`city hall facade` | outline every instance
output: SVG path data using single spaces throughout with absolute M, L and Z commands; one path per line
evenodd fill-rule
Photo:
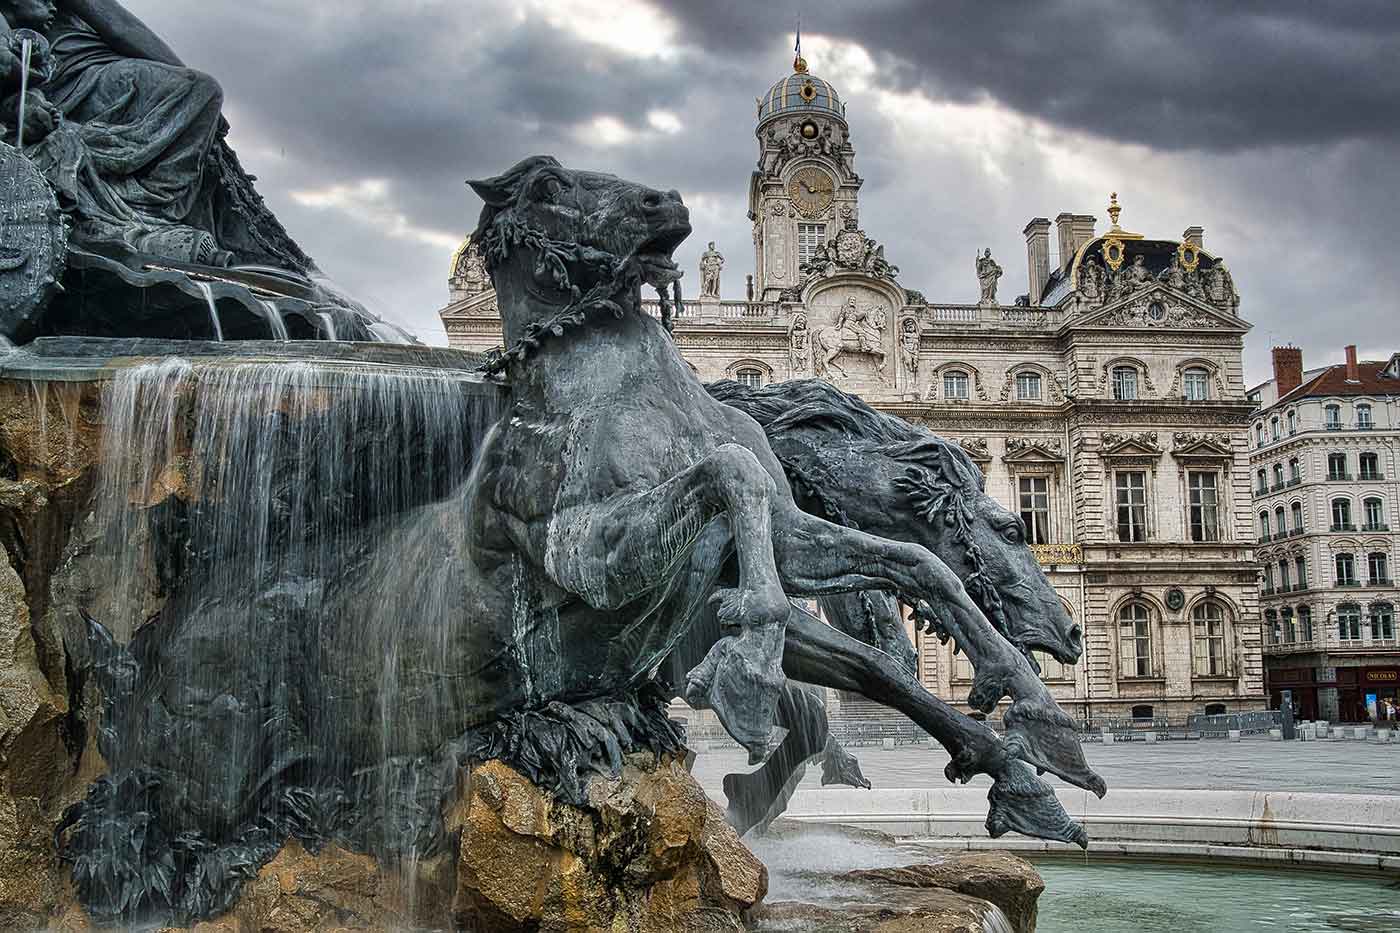
M 1262 709 L 1265 704 L 1248 433 L 1254 406 L 1245 398 L 1241 350 L 1249 325 L 1238 316 L 1239 299 L 1228 269 L 1206 249 L 1202 227 L 1190 227 L 1179 237 L 1154 238 L 1122 228 L 1115 195 L 1102 233 L 1094 216 L 1066 212 L 1025 225 L 1027 293 L 1006 303 L 996 297 L 1004 271 L 989 253 L 978 256 L 978 303 L 944 303 L 924 297 L 896 266 L 901 246 L 877 242 L 878 218 L 862 215 L 855 149 L 838 92 L 796 60 L 793 71 L 757 100 L 758 161 L 747 186 L 755 256 L 742 302 L 718 297 L 719 257 L 710 249 L 701 260 L 701 296 L 684 302 L 673 320 L 677 347 L 703 380 L 735 379 L 754 384 L 818 377 L 961 445 L 983 469 L 989 494 L 1022 516 L 1034 550 L 1070 613 L 1085 630 L 1085 656 L 1074 668 L 1040 656 L 1043 676 L 1064 708 L 1079 719 L 1183 718 L 1188 714 Z M 495 297 L 480 257 L 469 240 L 452 257 L 448 304 L 439 312 L 452 346 L 480 353 L 503 342 Z M 961 702 L 972 682 L 967 661 L 936 640 L 916 635 L 923 682 L 938 695 Z

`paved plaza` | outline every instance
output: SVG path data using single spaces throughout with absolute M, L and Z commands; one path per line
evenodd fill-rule
M 1400 744 L 1379 744 L 1350 739 L 1303 742 L 1272 741 L 1267 738 L 1249 738 L 1234 743 L 1222 739 L 1145 743 L 1086 744 L 1086 758 L 1109 784 L 1111 794 L 1114 788 L 1153 788 L 1291 791 L 1325 793 L 1400 794 Z M 876 747 L 853 749 L 872 785 L 883 788 L 948 786 L 942 770 L 950 758 L 939 746 L 903 746 L 889 751 Z M 721 778 L 731 771 L 748 770 L 745 753 L 733 746 L 721 746 L 698 753 L 693 772 L 711 797 L 723 801 Z M 810 766 L 800 788 L 820 788 L 821 768 Z M 1052 784 L 1062 783 L 1047 775 Z M 984 775 L 977 781 L 990 783 Z

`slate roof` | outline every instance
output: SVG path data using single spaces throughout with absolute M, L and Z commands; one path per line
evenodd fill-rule
M 1337 364 L 1326 367 L 1304 379 L 1303 383 L 1280 399 L 1279 403 L 1317 397 L 1374 396 L 1378 395 L 1400 394 L 1400 379 L 1386 374 L 1394 360 L 1393 356 L 1391 360 L 1358 362 L 1358 381 L 1347 382 L 1345 364 Z

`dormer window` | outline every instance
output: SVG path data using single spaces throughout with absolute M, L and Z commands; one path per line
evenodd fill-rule
M 1132 366 L 1116 366 L 1112 371 L 1113 396 L 1115 400 L 1138 400 L 1138 371 Z

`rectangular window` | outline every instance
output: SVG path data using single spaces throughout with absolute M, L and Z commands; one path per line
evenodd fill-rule
M 1141 542 L 1146 540 L 1146 506 L 1145 473 L 1138 471 L 1117 473 L 1115 479 L 1115 496 L 1117 515 L 1117 529 L 1119 540 L 1123 542 Z
M 1290 577 L 1290 566 L 1286 560 L 1280 560 L 1278 563 L 1279 579 L 1279 592 L 1288 592 L 1291 586 Z
M 1374 453 L 1361 453 L 1359 456 L 1359 471 L 1360 479 L 1365 480 L 1376 480 L 1380 479 L 1378 456 Z
M 1296 589 L 1301 590 L 1305 590 L 1308 585 L 1307 567 L 1306 558 L 1302 556 L 1298 556 L 1295 560 Z
M 1376 604 L 1371 609 L 1371 617 L 1372 637 L 1373 641 L 1395 641 L 1394 615 L 1393 608 L 1390 604 Z
M 1219 541 L 1219 517 L 1217 487 L 1217 474 L 1210 472 L 1193 472 L 1188 477 L 1190 500 L 1190 532 L 1192 541 L 1201 542 L 1212 542 Z
M 966 373 L 959 371 L 950 371 L 944 374 L 944 395 L 947 400 L 967 400 L 969 396 L 969 380 Z
M 798 223 L 798 255 L 799 265 L 803 265 L 810 261 L 819 246 L 825 242 L 826 237 L 825 233 L 826 225 L 822 224 Z
M 1354 586 L 1358 584 L 1355 571 L 1354 556 L 1349 553 L 1340 553 L 1335 556 L 1335 566 L 1336 586 Z
M 1115 368 L 1112 373 L 1113 385 L 1113 395 L 1116 400 L 1136 400 L 1138 396 L 1138 374 L 1136 369 L 1124 366 Z
M 1209 376 L 1205 371 L 1192 369 L 1185 372 L 1184 381 L 1185 396 L 1187 400 L 1198 401 L 1207 400 L 1209 396 Z
M 1325 425 L 1328 430 L 1339 430 L 1341 426 L 1340 407 L 1335 405 L 1328 405 L 1325 409 Z
M 1019 509 L 1028 543 L 1033 544 L 1045 544 L 1050 542 L 1049 520 L 1048 477 L 1021 477 L 1018 482 L 1019 490 Z
M 1368 555 L 1368 567 L 1369 583 L 1373 586 L 1388 584 L 1388 564 L 1387 555 L 1382 552 L 1373 552 Z
M 1023 400 L 1039 400 L 1041 396 L 1041 376 L 1036 373 L 1019 373 L 1016 377 L 1017 398 Z
M 1153 673 L 1152 669 L 1150 623 L 1145 617 L 1123 624 L 1120 636 L 1120 663 L 1123 677 L 1150 677 Z
M 1194 656 L 1195 672 L 1198 676 L 1222 676 L 1226 675 L 1225 656 L 1224 623 L 1222 618 L 1198 618 L 1195 622 Z
M 1359 641 L 1361 637 L 1361 613 L 1359 607 L 1352 605 L 1341 607 L 1338 612 L 1339 640 L 1344 641 Z

